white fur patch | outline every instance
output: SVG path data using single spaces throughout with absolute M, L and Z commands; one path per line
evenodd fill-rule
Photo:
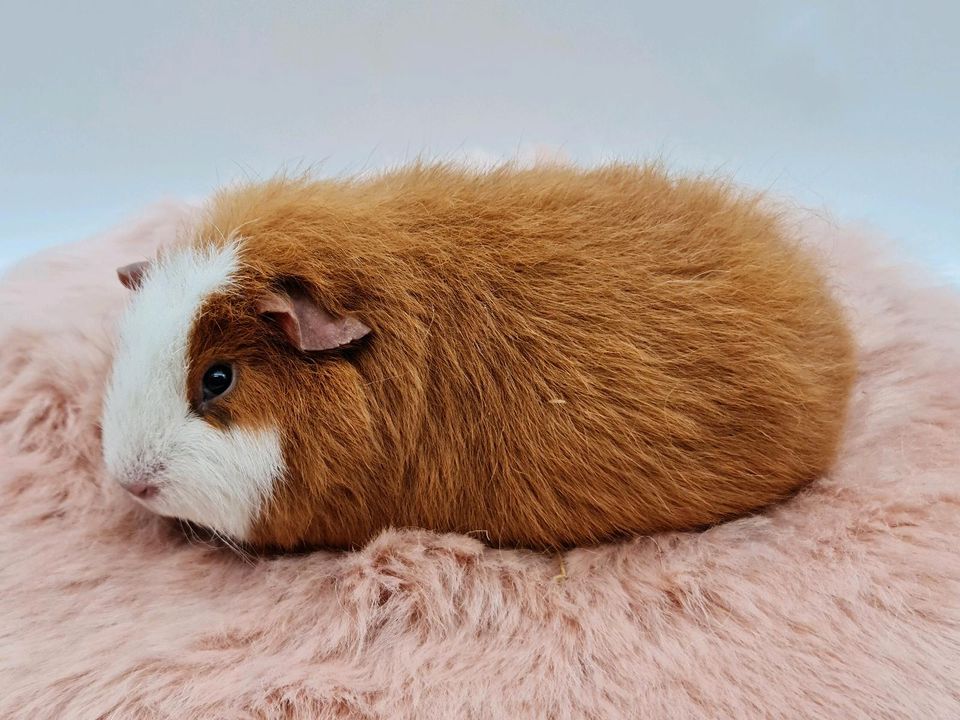
M 141 473 L 153 474 L 161 490 L 144 504 L 155 512 L 196 522 L 241 540 L 245 538 L 276 478 L 282 473 L 282 450 L 277 430 L 217 429 L 191 411 L 187 397 L 188 345 L 192 327 L 202 305 L 212 294 L 228 290 L 237 266 L 238 245 L 228 244 L 222 248 L 182 249 L 153 262 L 120 323 L 119 344 L 103 411 L 103 450 L 108 471 L 118 480 Z

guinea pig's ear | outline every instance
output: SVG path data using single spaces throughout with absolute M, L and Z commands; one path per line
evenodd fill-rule
M 139 288 L 143 280 L 144 275 L 149 267 L 149 261 L 140 261 L 123 266 L 117 269 L 117 274 L 122 284 L 127 288 L 131 290 L 135 290 Z
M 283 293 L 269 293 L 258 302 L 258 310 L 262 315 L 271 319 L 283 330 L 291 344 L 298 349 L 305 352 L 331 350 L 347 345 L 364 337 L 371 329 L 353 315 L 334 316 L 319 306 L 304 293 Z

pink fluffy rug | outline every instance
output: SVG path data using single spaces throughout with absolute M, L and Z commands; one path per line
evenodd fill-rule
M 812 220 L 807 231 L 828 254 L 857 329 L 863 363 L 842 460 L 834 472 L 791 501 L 760 515 L 695 534 L 670 534 L 566 554 L 564 580 L 556 557 L 487 549 L 474 539 L 410 531 L 385 533 L 360 552 L 244 560 L 134 508 L 101 474 L 97 421 L 114 320 L 126 299 L 113 267 L 138 258 L 166 239 L 189 211 L 171 203 L 105 236 L 39 256 L 9 272 L 0 288 L 0 717 L 7 718 L 831 718 L 959 718 L 960 710 L 960 298 L 882 259 L 870 239 Z

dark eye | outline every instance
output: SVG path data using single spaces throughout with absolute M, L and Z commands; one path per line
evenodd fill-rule
M 202 382 L 202 389 L 203 401 L 209 401 L 225 393 L 233 385 L 233 371 L 231 366 L 227 364 L 216 364 L 208 368 L 203 377 Z

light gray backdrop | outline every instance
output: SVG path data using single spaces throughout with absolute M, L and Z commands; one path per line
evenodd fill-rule
M 731 0 L 723 2 L 292 2 L 2 2 L 0 29 L 0 265 L 50 243 L 72 240 L 105 228 L 161 196 L 200 198 L 218 184 L 243 175 L 269 175 L 283 166 L 315 166 L 324 175 L 372 169 L 423 154 L 485 158 L 529 153 L 539 146 L 558 148 L 580 162 L 657 156 L 674 167 L 725 172 L 748 184 L 796 197 L 802 204 L 830 210 L 840 219 L 867 222 L 885 231 L 917 257 L 960 279 L 960 4 L 952 0 L 799 2 Z

